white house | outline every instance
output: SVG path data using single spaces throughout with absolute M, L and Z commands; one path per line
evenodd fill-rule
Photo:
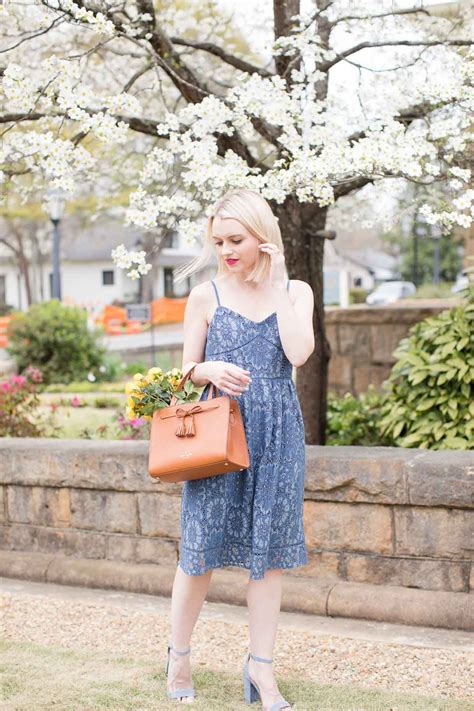
M 117 222 L 100 221 L 85 229 L 72 230 L 70 225 L 62 229 L 61 244 L 60 273 L 62 301 L 66 303 L 83 306 L 93 311 L 115 301 L 130 303 L 138 301 L 143 285 L 127 276 L 126 271 L 115 267 L 110 252 L 121 242 L 129 249 L 142 249 L 138 242 L 143 238 L 137 229 L 128 228 Z M 150 300 L 166 296 L 186 296 L 194 284 L 202 280 L 203 276 L 194 274 L 179 284 L 173 285 L 172 269 L 192 260 L 200 250 L 185 243 L 174 233 L 154 259 L 153 269 L 147 276 Z M 0 245 L 0 302 L 10 304 L 16 309 L 27 309 L 27 298 L 24 279 L 6 247 Z M 30 260 L 30 283 L 34 302 L 52 298 L 52 271 L 50 254 L 42 259 Z

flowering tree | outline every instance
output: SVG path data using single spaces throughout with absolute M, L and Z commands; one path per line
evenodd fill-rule
M 192 241 L 202 234 L 201 216 L 227 188 L 244 186 L 256 189 L 271 202 L 280 223 L 290 277 L 310 283 L 315 295 L 314 325 L 317 348 L 297 374 L 308 443 L 324 443 L 329 345 L 325 337 L 323 295 L 323 248 L 328 209 L 342 198 L 367 187 L 408 180 L 428 184 L 442 181 L 448 186 L 450 201 L 439 205 L 434 198 L 422 207 L 426 218 L 450 230 L 453 224 L 468 225 L 471 198 L 467 160 L 469 112 L 472 107 L 470 33 L 462 13 L 453 20 L 435 16 L 419 4 L 401 9 L 391 0 L 311 0 L 301 12 L 300 0 L 281 0 L 259 5 L 259 14 L 273 14 L 250 48 L 218 10 L 217 2 L 142 0 L 40 0 L 33 14 L 27 2 L 5 7 L 7 29 L 2 74 L 3 143 L 0 153 L 5 183 L 24 196 L 46 181 L 72 191 L 94 182 L 96 192 L 106 195 L 127 183 L 132 189 L 125 219 L 150 231 L 158 225 L 177 228 Z M 131 253 L 119 246 L 113 257 L 137 279 L 148 271 L 145 252 Z M 344 66 L 356 70 L 355 80 L 340 71 Z M 24 51 L 29 46 L 36 48 L 36 58 Z

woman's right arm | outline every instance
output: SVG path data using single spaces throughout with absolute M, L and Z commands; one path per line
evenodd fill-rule
M 204 284 L 199 284 L 192 288 L 187 301 L 184 314 L 183 330 L 184 334 L 183 355 L 182 353 L 183 361 L 182 371 L 184 376 L 191 367 L 197 363 L 190 378 L 195 385 L 200 387 L 208 383 L 209 379 L 206 375 L 206 362 L 203 362 L 208 328 L 206 317 L 207 299 L 207 292 Z

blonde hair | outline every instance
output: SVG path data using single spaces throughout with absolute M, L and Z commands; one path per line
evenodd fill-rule
M 284 248 L 278 221 L 273 213 L 269 204 L 259 193 L 249 189 L 232 189 L 224 194 L 215 204 L 212 213 L 208 218 L 207 228 L 202 253 L 190 262 L 177 270 L 173 280 L 176 284 L 191 274 L 201 269 L 211 261 L 216 250 L 212 236 L 213 217 L 233 218 L 237 220 L 255 237 L 261 242 L 269 242 L 275 244 L 284 254 Z M 269 271 L 271 260 L 270 255 L 261 251 L 254 268 L 245 280 L 258 282 L 265 278 Z M 218 263 L 216 277 L 227 271 L 222 259 L 217 255 Z

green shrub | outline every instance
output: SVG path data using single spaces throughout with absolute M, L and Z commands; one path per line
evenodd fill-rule
M 90 393 L 101 392 L 124 393 L 125 382 L 110 382 L 93 383 L 85 380 L 78 382 L 74 381 L 68 384 L 60 383 L 50 384 L 43 390 L 48 393 Z
M 14 307 L 4 302 L 0 302 L 0 317 L 6 316 L 9 315 L 13 312 L 14 308 Z
M 126 365 L 121 356 L 113 353 L 106 353 L 102 363 L 99 367 L 93 370 L 88 375 L 89 382 L 113 382 L 118 380 L 125 375 Z
M 468 297 L 464 303 L 420 322 L 411 328 L 408 337 L 402 340 L 394 353 L 398 360 L 393 367 L 388 382 L 388 395 L 382 411 L 381 430 L 385 436 L 392 436 L 396 444 L 405 447 L 417 447 L 433 449 L 474 449 L 474 285 L 463 293 Z
M 454 282 L 441 282 L 438 284 L 430 283 L 426 283 L 419 286 L 416 291 L 410 298 L 416 299 L 445 298 L 458 299 L 458 294 L 451 293 L 451 288 Z
M 98 396 L 93 401 L 93 406 L 99 409 L 116 408 L 120 407 L 122 403 L 118 398 L 114 398 L 109 396 Z
M 124 374 L 132 376 L 138 372 L 146 372 L 152 366 L 143 361 L 136 361 L 125 365 Z
M 349 289 L 349 303 L 352 304 L 365 303 L 367 295 L 369 294 L 369 291 L 359 287 L 354 287 Z
M 369 385 L 368 390 L 358 396 L 348 393 L 341 397 L 330 392 L 328 394 L 327 429 L 327 444 L 347 446 L 351 445 L 366 446 L 394 445 L 390 435 L 383 437 L 380 432 L 379 421 L 385 394 L 378 391 L 373 385 Z
M 91 370 L 98 369 L 104 360 L 105 349 L 97 343 L 101 332 L 88 330 L 86 312 L 79 308 L 62 305 L 57 299 L 32 305 L 26 313 L 15 313 L 8 330 L 9 344 L 7 351 L 14 358 L 21 373 L 29 364 L 41 369 L 45 383 L 68 383 L 75 379 L 84 379 Z

